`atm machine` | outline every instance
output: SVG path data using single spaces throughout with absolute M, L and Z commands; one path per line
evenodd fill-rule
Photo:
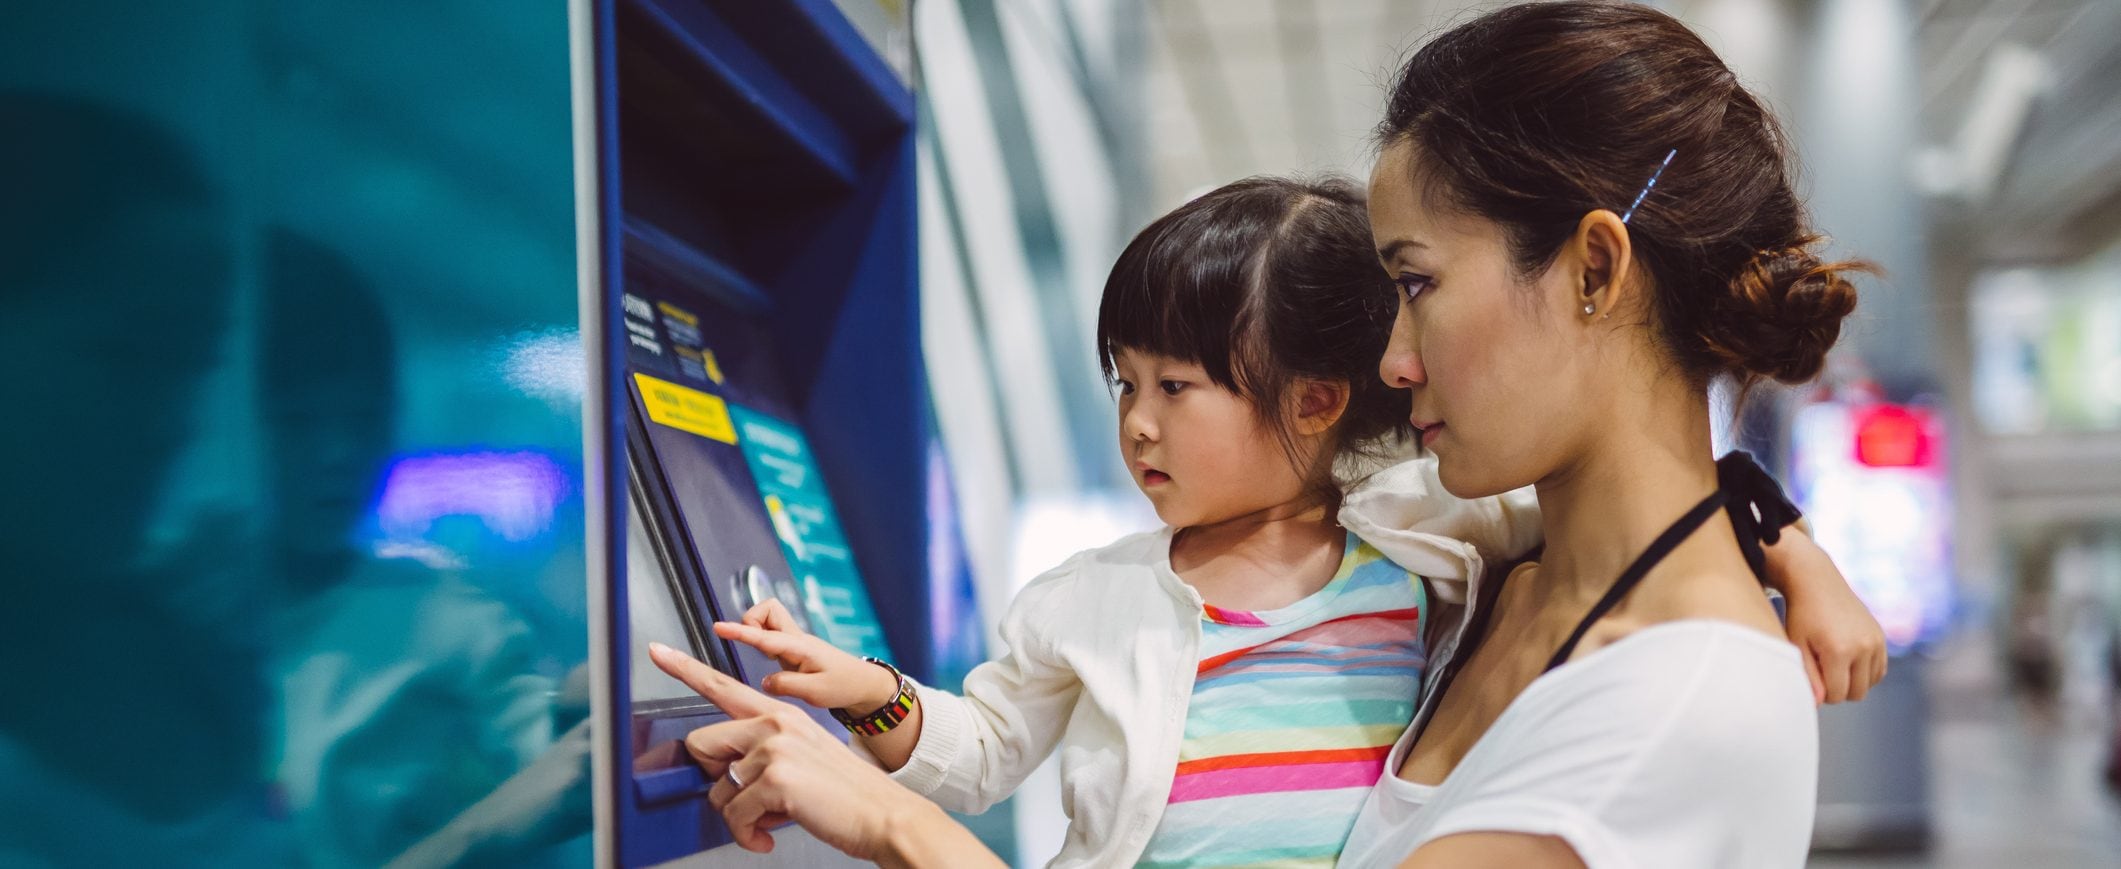
M 582 317 L 593 387 L 585 403 L 596 743 L 596 845 L 600 865 L 717 864 L 737 847 L 704 796 L 711 784 L 681 749 L 684 734 L 727 716 L 655 668 L 644 653 L 650 640 L 677 647 L 755 686 L 778 666 L 752 651 L 714 638 L 709 625 L 778 598 L 816 634 L 851 652 L 886 657 L 921 679 L 936 662 L 929 615 L 939 591 L 929 569 L 928 456 L 935 440 L 921 363 L 914 241 L 913 99 L 907 87 L 828 0 L 575 0 L 572 8 Z M 821 866 L 848 862 L 792 826 L 778 831 L 771 858 L 745 854 L 745 865 Z

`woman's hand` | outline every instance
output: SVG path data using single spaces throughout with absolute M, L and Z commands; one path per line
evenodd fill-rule
M 742 848 L 762 853 L 774 847 L 770 828 L 792 820 L 829 845 L 853 857 L 892 866 L 1002 866 L 1002 862 L 935 805 L 893 782 L 880 770 L 864 762 L 796 707 L 770 698 L 680 652 L 652 643 L 649 652 L 658 666 L 731 715 L 733 720 L 694 730 L 685 740 L 686 749 L 715 782 L 707 795 Z
M 1816 702 L 1831 703 L 1862 700 L 1887 672 L 1888 658 L 1883 629 L 1848 584 L 1828 555 L 1797 526 L 1784 529 L 1778 543 L 1765 549 L 1771 583 L 1783 592 L 1788 604 L 1786 632 L 1803 656 Z
M 714 624 L 714 631 L 720 638 L 749 645 L 778 662 L 785 672 L 767 676 L 760 684 L 768 693 L 799 699 L 818 708 L 847 710 L 854 715 L 865 714 L 885 706 L 897 697 L 900 685 L 887 669 L 863 660 L 803 631 L 780 601 L 769 600 L 748 610 L 741 624 L 724 622 Z

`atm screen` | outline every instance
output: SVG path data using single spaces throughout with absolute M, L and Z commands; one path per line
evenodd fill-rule
M 685 651 L 704 660 L 714 659 L 705 650 L 688 611 L 689 607 L 674 580 L 662 552 L 651 537 L 654 530 L 643 517 L 641 498 L 637 494 L 628 500 L 626 572 L 628 615 L 633 640 L 631 653 L 632 697 L 637 709 L 646 702 L 696 700 L 697 696 L 683 684 L 661 672 L 647 655 L 648 644 L 654 642 Z

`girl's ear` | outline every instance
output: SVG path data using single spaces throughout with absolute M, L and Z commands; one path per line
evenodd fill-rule
M 1307 437 L 1321 435 L 1331 430 L 1345 413 L 1350 399 L 1350 386 L 1344 381 L 1305 379 L 1297 383 L 1295 431 L 1298 435 Z

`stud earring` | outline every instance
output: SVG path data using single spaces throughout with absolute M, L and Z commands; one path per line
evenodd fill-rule
M 1583 312 L 1586 316 L 1595 314 L 1595 306 L 1592 304 L 1586 304 L 1584 307 Z

